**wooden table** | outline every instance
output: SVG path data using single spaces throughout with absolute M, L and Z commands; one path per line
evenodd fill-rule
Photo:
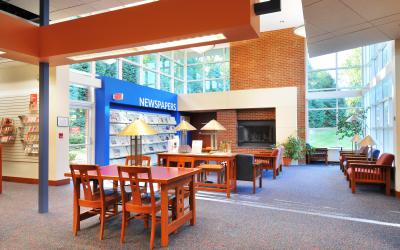
M 161 193 L 161 247 L 168 247 L 168 242 L 169 234 L 176 231 L 180 227 L 188 221 L 190 221 L 190 225 L 195 225 L 196 221 L 195 195 L 194 184 L 196 174 L 200 173 L 200 169 L 193 168 L 182 169 L 178 168 L 152 167 L 152 175 L 153 183 L 157 183 L 160 185 Z M 185 210 L 177 206 L 175 213 L 175 220 L 169 222 L 168 209 L 168 190 L 175 189 L 176 197 L 177 201 L 185 199 L 183 190 L 185 185 L 189 184 L 190 193 L 189 198 L 190 209 L 185 214 Z M 119 181 L 117 166 L 106 166 L 101 168 L 101 175 L 104 180 L 111 180 L 115 182 Z M 139 181 L 146 181 L 147 179 L 146 175 L 139 175 Z M 90 177 L 96 178 L 97 174 L 93 171 L 88 173 Z M 80 220 L 86 219 L 90 215 L 81 214 Z M 65 173 L 65 177 L 71 177 L 71 173 Z M 74 203 L 74 212 L 75 214 L 77 204 Z M 78 193 L 78 199 L 81 194 Z M 78 182 L 77 185 L 81 185 Z
M 226 161 L 227 165 L 225 173 L 225 183 L 220 184 L 214 183 L 196 182 L 196 190 L 210 191 L 215 192 L 222 192 L 226 193 L 227 197 L 229 198 L 232 191 L 236 191 L 236 169 L 235 165 L 236 153 L 223 153 L 218 152 L 214 153 L 202 153 L 198 154 L 190 153 L 158 153 L 158 165 L 161 166 L 163 161 L 165 165 L 169 157 L 193 157 L 197 161 Z
M 254 155 L 256 163 L 264 163 L 264 161 L 267 161 L 269 165 L 262 165 L 262 168 L 265 169 L 271 169 L 273 172 L 273 179 L 276 179 L 276 177 L 278 174 L 278 169 L 276 169 L 276 165 L 275 162 L 277 157 L 275 156 L 273 156 L 269 153 L 257 153 Z M 271 167 L 268 166 L 270 165 Z

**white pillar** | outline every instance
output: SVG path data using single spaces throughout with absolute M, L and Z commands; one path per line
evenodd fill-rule
M 400 199 L 400 142 L 400 121 L 399 123 L 400 115 L 400 39 L 395 41 L 395 62 L 394 95 L 394 102 L 395 116 L 396 118 L 394 123 L 395 145 L 395 152 L 396 156 L 395 161 L 396 166 L 395 187 L 396 194 Z

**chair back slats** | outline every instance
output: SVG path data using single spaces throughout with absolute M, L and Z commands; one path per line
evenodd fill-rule
M 84 195 L 84 200 L 93 200 L 94 198 L 94 192 L 91 181 L 96 180 L 98 180 L 99 184 L 100 192 L 101 197 L 104 193 L 103 184 L 101 178 L 101 174 L 97 165 L 87 165 L 72 164 L 70 167 L 72 177 L 74 185 L 74 189 L 79 188 L 76 185 L 77 178 L 79 178 L 81 183 Z M 90 177 L 89 176 L 89 171 L 96 171 L 97 175 L 97 177 L 96 178 Z M 76 171 L 79 173 L 79 177 L 77 177 L 76 172 Z M 77 189 L 73 191 L 77 192 Z
M 150 192 L 150 199 L 152 206 L 155 206 L 155 198 L 152 178 L 151 169 L 150 167 L 140 166 L 134 166 L 130 167 L 126 166 L 118 166 L 118 170 L 119 178 L 121 185 L 121 192 L 123 205 L 124 204 L 131 200 L 133 205 L 142 206 L 142 194 L 146 194 L 146 191 L 142 191 L 139 184 L 139 179 L 147 178 L 145 182 L 149 184 L 145 186 L 149 186 Z M 125 182 L 128 182 L 132 193 L 129 200 L 127 200 L 128 198 L 126 190 Z
M 177 156 L 175 157 L 168 157 L 167 163 L 167 167 L 176 167 L 183 168 L 187 166 L 185 165 L 190 165 L 190 168 L 193 168 L 194 166 L 194 158 L 192 157 L 185 157 Z M 170 163 L 174 163 L 174 165 L 172 164 Z
M 150 166 L 151 164 L 151 157 L 149 156 L 143 155 L 141 156 L 142 160 L 142 163 L 140 164 L 136 164 L 135 160 L 135 156 L 134 155 L 130 155 L 126 157 L 125 161 L 125 165 L 128 166 L 138 165 L 143 166 Z

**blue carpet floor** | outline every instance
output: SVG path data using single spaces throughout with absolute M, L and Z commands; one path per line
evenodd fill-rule
M 257 189 L 256 195 L 252 194 L 252 184 L 248 182 L 238 182 L 238 193 L 227 199 L 222 193 L 197 192 L 197 223 L 194 227 L 185 226 L 170 237 L 169 249 L 400 249 L 400 200 L 393 197 L 385 196 L 382 188 L 373 186 L 359 186 L 356 194 L 352 194 L 344 177 L 337 166 L 309 166 L 286 167 L 276 180 L 272 180 L 271 171 L 264 175 L 262 189 Z M 142 221 L 132 221 L 126 231 L 126 242 L 123 246 L 119 244 L 120 226 L 120 216 L 108 221 L 105 228 L 105 238 L 101 243 L 98 239 L 99 221 L 96 217 L 82 222 L 81 230 L 76 238 L 72 234 L 72 186 L 50 187 L 50 213 L 42 215 L 37 213 L 37 186 L 4 182 L 4 192 L 0 197 L 0 249 L 149 249 L 150 230 L 144 230 Z M 160 248 L 159 230 L 157 230 L 155 245 Z

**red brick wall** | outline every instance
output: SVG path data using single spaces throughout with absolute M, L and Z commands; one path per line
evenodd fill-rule
M 275 108 L 268 108 L 266 109 L 248 109 L 238 110 L 237 113 L 237 120 L 275 120 Z
M 260 88 L 286 87 L 293 86 L 298 88 L 298 110 L 297 114 L 298 124 L 298 132 L 299 136 L 305 139 L 305 39 L 294 34 L 292 29 L 285 29 L 274 31 L 261 33 L 261 36 L 257 39 L 243 41 L 231 43 L 230 54 L 231 58 L 230 63 L 231 90 L 253 89 Z

